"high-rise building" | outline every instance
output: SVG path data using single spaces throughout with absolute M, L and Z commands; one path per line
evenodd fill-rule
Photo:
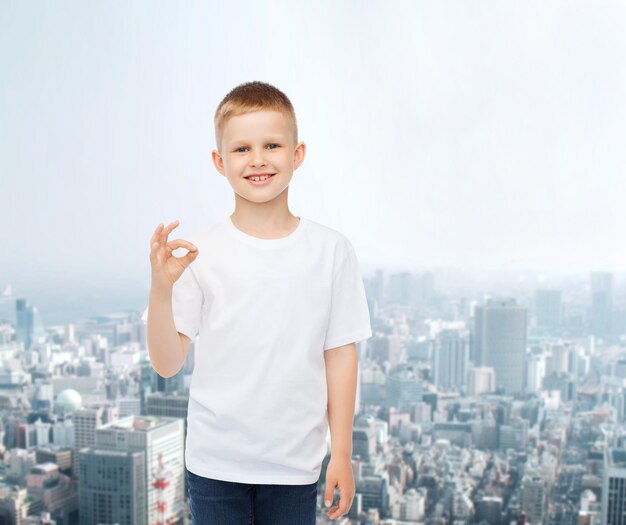
M 528 473 L 523 477 L 521 488 L 521 502 L 522 510 L 526 513 L 527 521 L 530 525 L 539 525 L 543 524 L 546 517 L 548 497 L 547 496 L 547 487 L 546 480 L 539 475 Z
M 460 389 L 466 386 L 469 355 L 468 337 L 457 330 L 444 330 L 437 336 L 433 357 L 434 384 L 441 389 Z
M 85 447 L 94 447 L 96 443 L 96 428 L 114 420 L 117 415 L 117 410 L 114 406 L 105 405 L 84 408 L 80 408 L 73 413 L 72 419 L 74 430 L 74 447 L 76 451 L 80 450 Z M 73 469 L 74 473 L 78 473 L 78 458 L 76 454 L 73 460 Z
M 79 480 L 78 490 L 79 498 L 79 513 L 81 525 L 98 525 L 104 523 L 114 523 L 134 525 L 147 525 L 156 521 L 148 521 L 147 504 L 147 496 L 145 454 L 138 450 L 115 450 L 86 447 L 77 451 Z
M 22 297 L 15 300 L 16 316 L 16 341 L 24 343 L 24 349 L 28 350 L 36 340 L 45 338 L 46 333 L 37 307 L 29 305 L 28 301 Z
M 545 355 L 541 354 L 532 354 L 527 357 L 526 391 L 536 393 L 540 392 L 542 388 L 543 380 L 546 374 L 546 364 Z
M 590 333 L 596 336 L 605 337 L 611 335 L 612 327 L 613 305 L 613 274 L 608 272 L 592 272 L 590 278 L 591 289 L 590 306 Z
M 495 372 L 496 385 L 503 388 L 507 394 L 522 392 L 525 385 L 525 366 L 527 331 L 527 309 L 517 304 L 514 298 L 505 298 L 501 299 L 489 299 L 486 305 L 477 306 L 475 312 L 475 357 L 477 366 L 491 366 Z
M 387 293 L 387 302 L 393 304 L 407 306 L 409 306 L 414 295 L 413 291 L 415 288 L 415 276 L 408 272 L 392 273 L 389 278 Z
M 540 289 L 535 291 L 534 309 L 537 321 L 537 328 L 541 330 L 545 330 L 549 331 L 557 329 L 561 326 L 562 318 L 562 294 L 560 290 L 544 289 Z
M 389 375 L 385 387 L 387 405 L 403 411 L 409 411 L 411 403 L 422 401 L 422 396 L 423 390 L 421 380 L 412 369 L 405 369 L 396 371 Z
M 626 450 L 608 447 L 604 451 L 604 461 L 601 512 L 602 512 L 602 525 L 626 525 Z
M 146 460 L 147 511 L 148 523 L 174 521 L 183 517 L 184 497 L 184 421 L 178 418 L 147 416 L 130 416 L 105 425 L 97 430 L 96 441 L 98 446 L 112 448 L 144 451 Z
M 75 432 L 75 446 L 77 450 L 86 447 L 94 447 L 96 440 L 96 428 L 107 422 L 106 413 L 103 407 L 93 407 L 91 408 L 82 408 L 75 411 L 73 415 L 73 420 Z

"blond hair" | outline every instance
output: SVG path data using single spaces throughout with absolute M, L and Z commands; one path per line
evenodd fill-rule
M 290 120 L 293 130 L 294 146 L 298 141 L 298 132 L 295 111 L 290 100 L 282 91 L 270 84 L 259 81 L 251 81 L 239 85 L 234 88 L 221 100 L 214 114 L 215 137 L 218 150 L 222 152 L 222 136 L 225 125 L 230 118 L 251 112 L 264 110 L 269 111 L 279 111 Z

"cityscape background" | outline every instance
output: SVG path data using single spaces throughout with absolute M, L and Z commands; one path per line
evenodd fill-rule
M 308 156 L 290 184 L 290 210 L 343 232 L 353 242 L 362 268 L 374 335 L 360 346 L 359 410 L 353 432 L 353 461 L 357 494 L 346 524 L 626 524 L 626 249 L 622 234 L 626 191 L 626 61 L 626 4 L 619 2 L 435 2 L 325 1 L 295 6 L 287 2 L 4 2 L 0 2 L 0 194 L 6 196 L 0 209 L 0 523 L 183 523 L 188 519 L 181 464 L 194 345 L 181 372 L 166 381 L 151 370 L 140 314 L 149 296 L 149 239 L 157 223 L 181 219 L 176 235 L 184 237 L 230 214 L 234 201 L 231 188 L 212 166 L 213 111 L 226 92 L 243 81 L 264 80 L 282 89 L 293 101 Z

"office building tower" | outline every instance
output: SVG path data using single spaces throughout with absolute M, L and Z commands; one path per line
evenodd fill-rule
M 590 323 L 589 329 L 591 334 L 600 337 L 606 337 L 610 335 L 612 330 L 611 322 L 613 314 L 613 274 L 606 272 L 592 272 L 590 278 L 591 290 L 589 319 Z
M 139 450 L 115 450 L 86 447 L 77 451 L 78 458 L 79 498 L 79 513 L 81 525 L 117 524 L 138 525 L 147 525 L 158 522 L 155 519 L 148 521 L 147 496 L 149 489 L 146 485 L 146 474 L 145 453 Z
M 422 385 L 421 380 L 412 369 L 403 369 L 390 374 L 385 385 L 386 393 L 386 399 L 388 407 L 394 407 L 402 411 L 408 411 L 412 403 L 422 401 Z
M 416 277 L 412 274 L 408 272 L 402 272 L 398 273 L 390 274 L 387 295 L 387 303 L 392 304 L 406 306 L 410 306 L 413 298 L 415 297 L 416 284 Z
M 500 448 L 505 450 L 510 449 L 516 450 L 523 452 L 526 448 L 528 440 L 528 434 L 529 426 L 527 420 L 518 417 L 513 419 L 507 424 L 500 425 L 499 434 Z
M 353 449 L 352 457 L 358 457 L 363 460 L 367 460 L 375 456 L 376 452 L 377 438 L 377 431 L 376 420 L 370 415 L 363 415 L 356 418 L 352 433 Z
M 184 444 L 183 419 L 147 416 L 129 416 L 101 426 L 96 429 L 96 443 L 92 450 L 87 452 L 87 457 L 96 457 L 103 450 L 117 451 L 124 454 L 116 456 L 120 471 L 127 480 L 135 479 L 136 475 L 129 472 L 133 469 L 142 469 L 146 496 L 143 500 L 143 515 L 147 517 L 147 524 L 171 521 L 176 522 L 183 518 L 184 488 Z M 145 461 L 144 466 L 140 466 L 133 453 L 140 452 Z M 93 465 L 80 473 L 91 476 Z M 96 484 L 93 490 L 102 490 Z M 112 521 L 106 521 L 102 523 L 115 523 Z M 98 481 L 94 478 L 93 484 Z
M 626 525 L 626 450 L 619 448 L 614 448 L 607 446 L 604 452 L 604 461 L 601 508 L 602 518 L 601 525 Z
M 523 391 L 525 384 L 525 366 L 527 331 L 527 308 L 516 304 L 515 299 L 509 298 L 489 299 L 486 305 L 477 306 L 475 312 L 474 335 L 475 333 L 476 366 L 491 366 L 495 372 L 496 386 L 504 389 L 507 394 L 519 393 Z
M 0 294 L 0 324 L 7 323 L 16 326 L 17 324 L 16 316 L 17 312 L 16 307 L 16 298 L 12 291 L 12 287 L 9 283 Z
M 521 503 L 522 511 L 526 514 L 529 525 L 539 525 L 543 524 L 547 513 L 547 505 L 548 501 L 546 480 L 541 476 L 536 474 L 528 473 L 523 477 L 521 488 Z
M 434 384 L 441 389 L 460 389 L 465 388 L 467 379 L 467 374 L 469 359 L 469 353 L 468 338 L 466 333 L 461 333 L 456 330 L 443 330 L 438 336 L 435 344 L 433 364 Z
M 75 443 L 77 449 L 96 445 L 96 429 L 104 424 L 109 423 L 117 419 L 117 410 L 115 406 L 105 404 L 78 409 L 73 415 L 73 420 L 75 428 Z
M 550 356 L 547 361 L 546 374 L 569 372 L 569 352 L 565 345 L 561 343 L 550 345 Z
M 561 326 L 562 320 L 562 294 L 560 290 L 541 289 L 535 291 L 534 307 L 537 323 L 537 328 L 542 332 L 549 332 L 557 329 Z
M 46 333 L 37 307 L 29 305 L 28 301 L 22 297 L 15 300 L 16 314 L 16 334 L 15 332 L 16 341 L 24 343 L 24 349 L 28 350 L 32 345 L 36 341 L 45 339 Z
M 526 391 L 532 393 L 536 393 L 541 392 L 543 380 L 546 374 L 546 360 L 544 354 L 532 354 L 528 356 L 527 363 Z

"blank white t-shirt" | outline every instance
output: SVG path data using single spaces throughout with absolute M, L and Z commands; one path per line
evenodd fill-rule
M 367 339 L 372 335 L 369 312 L 362 278 L 354 248 L 343 234 L 302 216 L 293 233 L 278 239 L 261 239 L 239 230 L 229 217 L 186 238 L 199 248 L 199 255 L 174 284 L 172 296 L 173 319 L 177 330 L 195 340 L 194 368 L 190 384 L 185 459 L 187 468 L 196 475 L 228 481 L 259 484 L 309 484 L 318 480 L 323 459 L 328 451 L 327 386 L 323 351 Z M 147 320 L 147 307 L 141 319 Z

